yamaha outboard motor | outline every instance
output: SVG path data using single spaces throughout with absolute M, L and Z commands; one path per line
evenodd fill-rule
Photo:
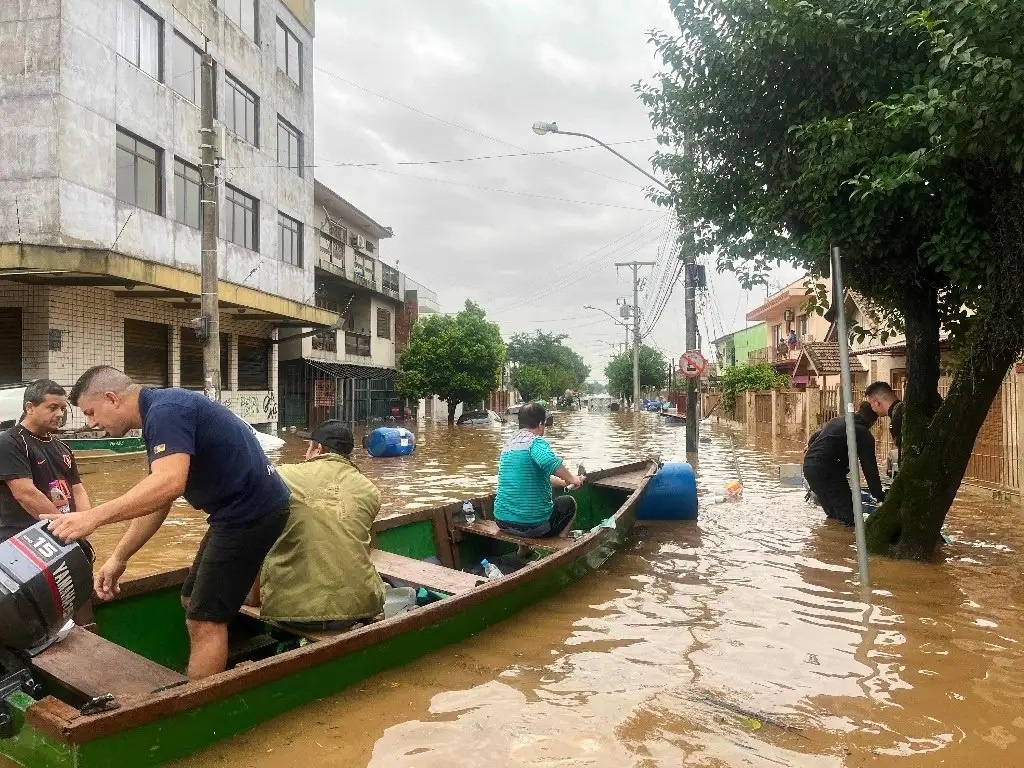
M 86 542 L 65 544 L 50 534 L 45 520 L 0 543 L 0 646 L 23 651 L 38 652 L 51 643 L 77 610 L 89 600 L 92 589 L 91 548 Z

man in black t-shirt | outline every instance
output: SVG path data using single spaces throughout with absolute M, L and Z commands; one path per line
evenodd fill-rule
M 20 423 L 0 434 L 0 541 L 6 540 L 37 522 L 43 515 L 88 510 L 92 505 L 81 481 L 73 454 L 69 447 L 51 434 L 60 428 L 68 404 L 65 390 L 53 381 L 41 379 L 27 385 L 24 396 L 24 410 Z
M 181 590 L 191 647 L 187 677 L 196 680 L 225 670 L 227 662 L 229 623 L 235 618 L 258 575 L 264 559 L 288 522 L 290 492 L 261 448 L 249 426 L 221 404 L 184 389 L 144 389 L 122 372 L 108 366 L 97 366 L 86 371 L 71 390 L 71 401 L 81 409 L 88 422 L 116 437 L 141 427 L 150 465 L 150 474 L 124 494 L 85 512 L 57 516 L 50 527 L 54 535 L 64 540 L 77 540 L 89 535 L 100 526 L 119 521 L 133 521 L 108 559 L 94 575 L 94 587 L 100 599 L 112 599 L 129 560 L 162 526 L 175 499 L 181 496 L 208 515 L 209 526 Z

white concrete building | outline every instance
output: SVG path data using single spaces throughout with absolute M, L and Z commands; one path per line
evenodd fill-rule
M 0 383 L 47 376 L 69 386 L 87 367 L 104 362 L 122 368 L 145 384 L 202 387 L 201 348 L 188 324 L 199 314 L 199 63 L 204 48 L 215 58 L 215 113 L 225 138 L 218 175 L 221 228 L 219 259 L 224 400 L 251 422 L 276 427 L 277 331 L 285 327 L 330 325 L 337 316 L 312 304 L 317 243 L 313 213 L 313 68 L 314 0 L 37 0 L 0 3 L 0 322 L 7 331 L 0 342 Z

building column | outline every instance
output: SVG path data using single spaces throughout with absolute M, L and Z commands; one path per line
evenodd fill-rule
M 779 389 L 773 389 L 771 392 L 771 410 L 772 432 L 772 449 L 774 453 L 778 448 L 778 441 L 780 429 L 780 415 L 782 411 L 780 407 L 780 400 L 781 394 Z
M 810 441 L 810 436 L 817 430 L 820 417 L 821 407 L 821 398 L 820 391 L 815 381 L 811 381 L 804 392 L 805 406 L 804 433 L 805 444 Z
M 746 401 L 746 431 L 749 436 L 756 436 L 756 391 L 752 389 L 747 389 L 744 394 Z
M 168 353 L 170 358 L 169 363 L 169 386 L 174 387 L 181 387 L 181 368 L 180 364 L 181 358 L 181 330 L 178 323 L 171 324 L 169 346 Z

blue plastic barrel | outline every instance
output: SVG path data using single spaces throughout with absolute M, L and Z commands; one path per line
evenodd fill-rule
M 406 456 L 411 454 L 415 447 L 415 438 L 412 432 L 404 428 L 378 427 L 368 434 L 364 442 L 367 452 L 373 457 L 377 458 Z
M 637 508 L 637 520 L 696 520 L 698 515 L 697 489 L 693 468 L 687 462 L 665 462 L 649 482 Z

